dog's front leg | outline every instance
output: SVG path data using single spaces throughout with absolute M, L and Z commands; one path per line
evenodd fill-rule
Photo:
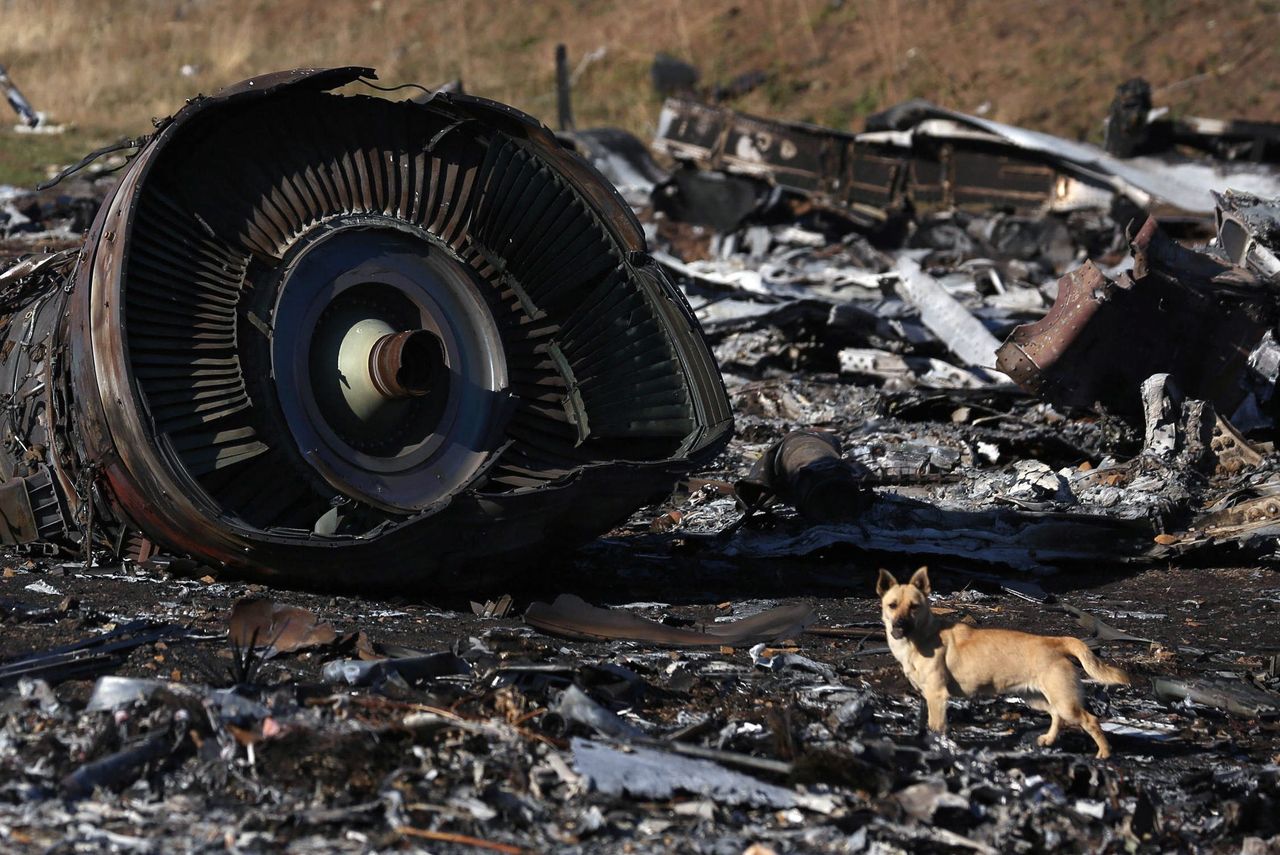
M 929 687 L 924 692 L 925 700 L 927 707 L 927 718 L 929 730 L 941 734 L 946 732 L 946 720 L 948 693 L 945 687 Z

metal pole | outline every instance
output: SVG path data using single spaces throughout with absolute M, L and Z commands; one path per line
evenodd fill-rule
M 575 127 L 572 114 L 570 72 L 568 66 L 566 45 L 562 44 L 557 44 L 555 53 L 558 126 L 560 131 L 573 131 Z

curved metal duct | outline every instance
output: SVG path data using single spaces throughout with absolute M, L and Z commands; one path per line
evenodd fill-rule
M 10 270 L 1 297 L 11 311 L 0 356 L 0 383 L 11 383 L 0 515 L 9 521 L 0 539 L 77 548 L 90 536 L 120 552 L 158 546 L 211 563 L 300 583 L 345 586 L 429 581 L 461 589 L 518 573 L 534 553 L 594 536 L 725 445 L 733 424 L 720 377 L 689 307 L 646 254 L 639 225 L 608 183 L 528 116 L 485 99 L 438 94 L 421 103 L 331 92 L 373 71 L 344 68 L 286 72 L 256 78 L 191 103 L 157 128 L 101 211 L 78 257 L 47 257 L 39 270 Z

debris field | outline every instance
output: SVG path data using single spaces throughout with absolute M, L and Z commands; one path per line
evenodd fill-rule
M 1280 472 L 1275 451 L 1280 369 L 1280 176 L 1272 125 L 1159 118 L 1139 80 L 1120 87 L 1101 148 L 912 101 L 871 119 L 862 134 L 768 120 L 674 92 L 649 142 L 615 129 L 574 129 L 565 74 L 559 133 L 459 92 L 356 94 L 370 69 L 312 69 L 271 76 L 193 102 L 131 148 L 122 173 L 68 175 L 62 188 L 3 197 L 5 418 L 0 513 L 0 846 L 14 852 L 793 852 L 1280 851 Z M 936 615 L 981 626 L 1076 636 L 1131 676 L 1131 686 L 1084 685 L 1114 752 L 1102 761 L 1079 729 L 1038 747 L 1049 718 L 1018 695 L 952 700 L 945 736 L 924 731 L 921 701 L 888 649 L 874 584 L 882 566 L 902 578 L 928 565 Z M 229 138 L 258 134 L 259 170 L 239 185 L 204 134 L 220 114 Z M 285 133 L 310 110 L 367 119 L 368 139 L 322 136 L 304 151 Z M 369 372 L 339 389 L 320 369 L 355 353 Z M 496 296 L 468 303 L 477 282 Z

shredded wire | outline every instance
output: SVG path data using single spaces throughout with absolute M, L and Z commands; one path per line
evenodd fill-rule
M 150 139 L 149 135 L 132 139 L 127 138 L 95 150 L 91 152 L 74 165 L 65 168 L 54 177 L 36 185 L 36 190 L 45 190 L 57 185 L 66 178 L 80 171 L 102 156 L 118 151 L 129 149 L 139 149 Z
M 405 83 L 390 87 L 386 87 L 378 85 L 363 77 L 359 77 L 358 82 L 377 90 L 387 92 L 396 92 L 403 89 L 410 88 L 417 89 L 428 95 L 434 95 L 435 91 L 416 83 Z

